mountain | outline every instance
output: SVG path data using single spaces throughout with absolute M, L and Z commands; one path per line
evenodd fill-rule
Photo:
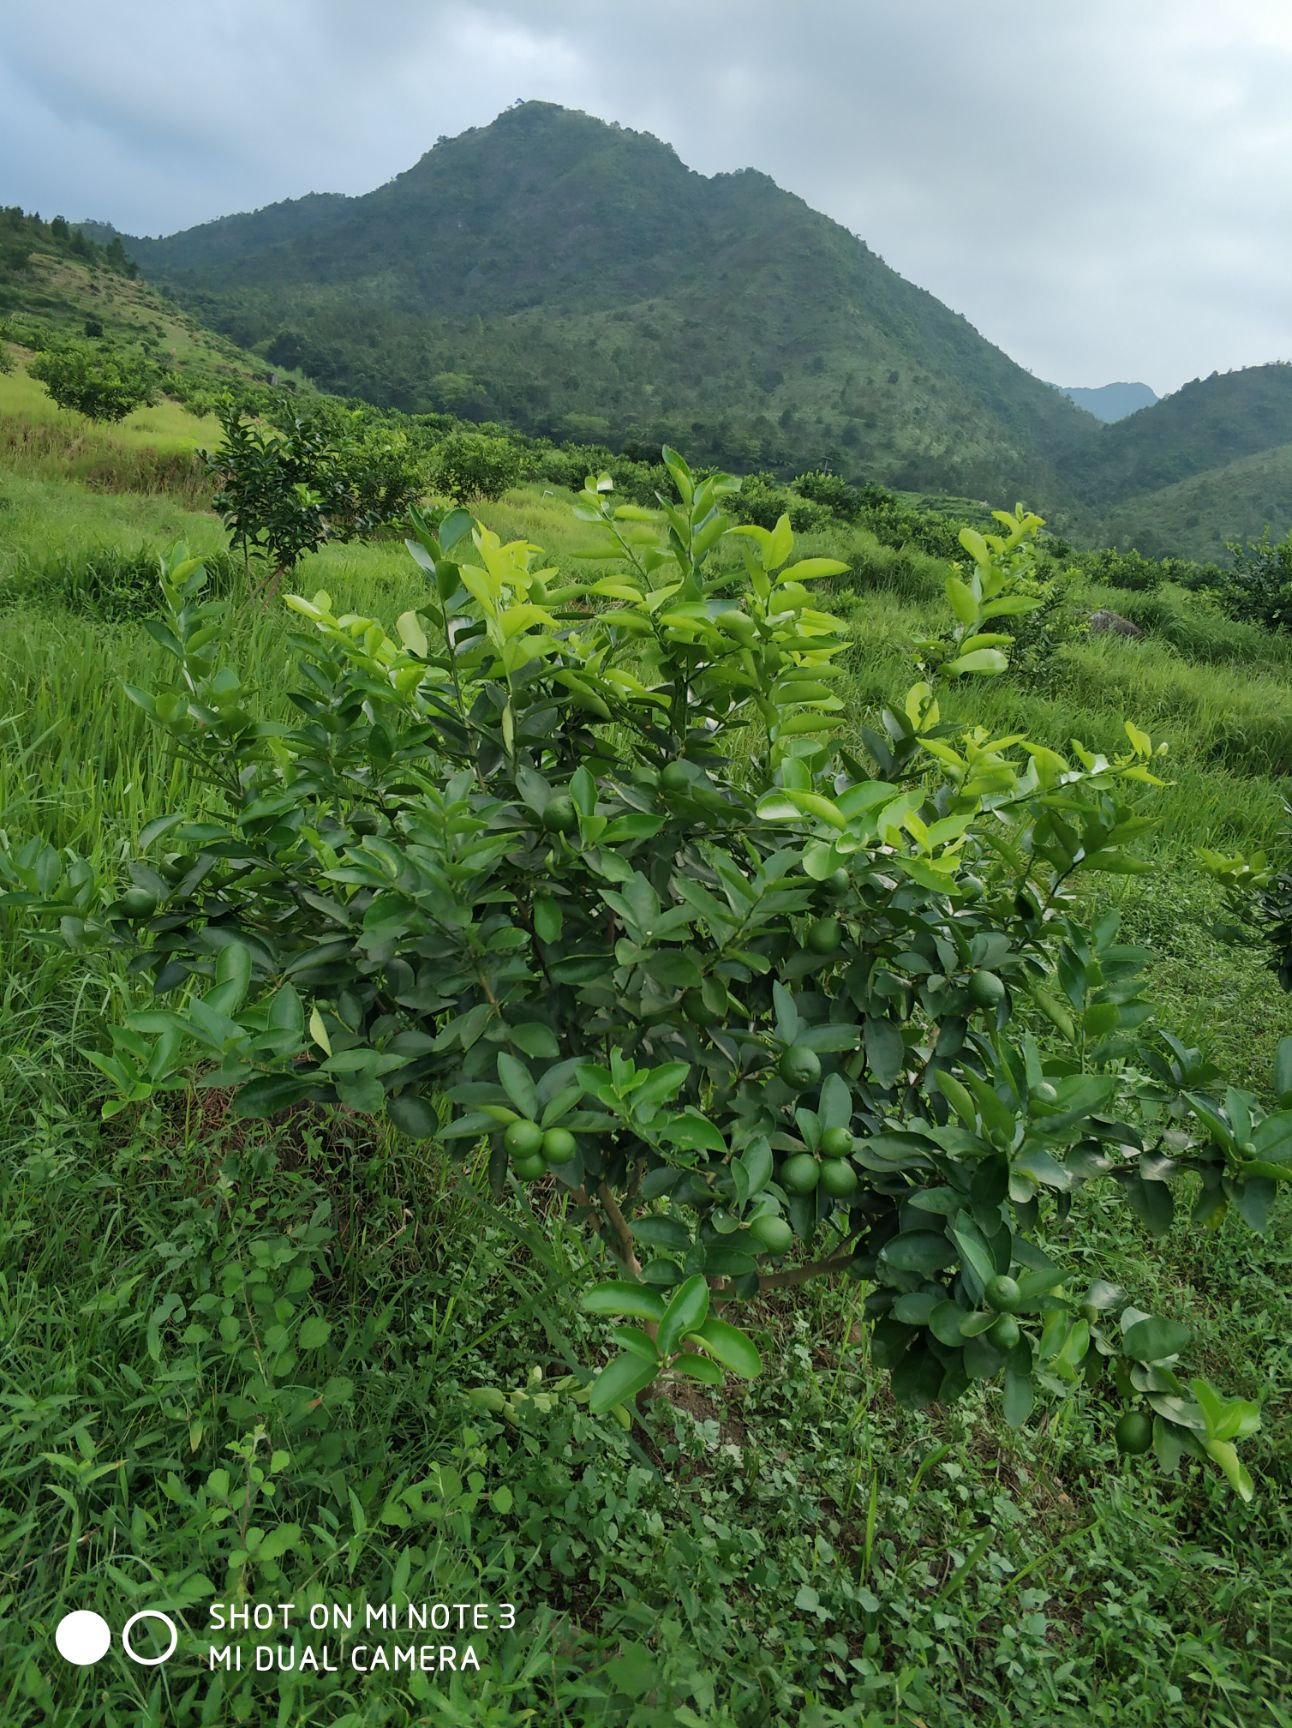
M 1210 468 L 1176 484 L 1133 497 L 1111 510 L 1103 519 L 1103 538 L 1115 545 L 1134 548 L 1151 557 L 1174 555 L 1226 564 L 1228 547 L 1231 542 L 1257 540 L 1268 529 L 1275 540 L 1292 531 L 1292 446 L 1291 442 L 1241 458 L 1225 466 Z
M 858 238 L 752 169 L 703 177 L 658 139 L 546 103 L 528 102 L 433 148 L 410 170 L 364 196 L 312 195 L 154 240 L 126 239 L 132 257 L 208 323 L 278 365 L 299 365 L 321 386 L 410 410 L 439 410 L 511 422 L 529 430 L 619 444 L 679 443 L 701 460 L 796 471 L 819 462 L 896 486 L 998 497 L 1060 497 L 1059 462 L 1098 434 L 1098 424 L 1055 388 L 1034 378 L 934 297 L 900 277 Z
M 1157 402 L 1159 398 L 1149 385 L 1139 382 L 1117 382 L 1098 387 L 1058 387 L 1069 399 L 1104 423 L 1115 422 Z

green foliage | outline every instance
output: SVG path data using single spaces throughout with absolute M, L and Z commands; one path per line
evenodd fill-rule
M 217 485 L 214 502 L 232 542 L 245 558 L 255 555 L 268 565 L 272 580 L 294 567 L 299 559 L 328 541 L 362 538 L 403 517 L 422 488 L 418 457 L 406 435 L 318 405 L 307 409 L 289 400 L 271 403 L 266 418 L 257 420 L 242 402 L 226 396 L 218 409 L 223 441 L 214 454 L 203 452 L 200 460 Z
M 156 372 L 137 356 L 86 344 L 66 344 L 45 349 L 30 363 L 30 375 L 44 384 L 51 398 L 61 408 L 82 414 L 91 419 L 109 422 L 119 421 L 143 404 L 152 400 L 156 382 Z
M 520 460 L 515 446 L 507 439 L 464 430 L 451 433 L 434 449 L 429 477 L 435 488 L 459 504 L 498 498 L 520 478 Z
M 19 606 L 41 611 L 54 607 L 107 623 L 121 623 L 156 616 L 159 575 L 187 552 L 181 548 L 168 558 L 148 543 L 129 550 L 107 543 L 81 551 L 52 556 L 31 568 L 16 571 L 0 593 L 0 606 L 9 611 Z M 236 566 L 228 556 L 220 553 L 204 560 L 209 592 L 214 596 L 231 594 L 236 589 Z
M 1149 825 L 1118 800 L 1124 784 L 1155 781 L 1151 740 L 1128 721 L 1128 750 L 1111 758 L 1074 743 L 1074 755 L 942 722 L 936 688 L 1005 671 L 1009 637 L 995 627 L 1038 606 L 1021 588 L 1040 519 L 998 512 L 1001 534 L 961 533 L 972 567 L 945 584 L 954 623 L 919 646 L 922 678 L 865 738 L 868 763 L 834 737 L 844 706 L 833 690 L 844 637 L 808 587 L 843 573 L 837 560 L 794 557 L 791 524 L 734 526 L 721 509 L 737 482 L 697 476 L 666 449 L 678 496 L 663 525 L 593 481 L 577 507 L 617 574 L 573 582 L 454 511 L 408 542 L 429 590 L 391 636 L 373 619 L 336 614 L 326 593 L 288 603 L 313 628 L 298 640 L 300 719 L 266 728 L 247 682 L 229 663 L 196 559 L 163 578 L 169 617 L 153 631 L 182 669 L 181 691 L 132 694 L 224 792 L 199 823 L 179 813 L 150 822 L 126 892 L 101 903 L 92 873 L 33 842 L 3 857 L 10 906 L 56 904 L 65 941 L 123 941 L 166 1006 L 135 1012 L 97 1063 L 113 1088 L 106 1115 L 188 1088 L 196 1062 L 245 1118 L 332 1103 L 467 1150 L 487 1142 L 495 1193 L 541 1176 L 532 1129 L 563 1142 L 543 1163 L 621 1269 L 586 1299 L 625 1319 L 589 1407 L 609 1410 L 663 1378 L 758 1373 L 740 1301 L 827 1271 L 867 1280 L 874 1356 L 904 1404 L 944 1403 L 1003 1374 L 1006 1418 L 1022 1425 L 1037 1398 L 1099 1379 L 1154 1412 L 1153 1449 L 1168 1470 L 1186 1453 L 1212 1459 L 1242 1496 L 1252 1491 L 1232 1444 L 1256 1426 L 1256 1406 L 1181 1377 L 1187 1331 L 1145 1313 L 1108 1284 L 1073 1290 L 1036 1235 L 1084 1183 L 1105 1178 L 1153 1234 L 1171 1224 L 1174 1175 L 1197 1176 L 1196 1220 L 1236 1211 L 1257 1230 L 1292 1159 L 1292 1112 L 1265 1113 L 1177 1041 L 1144 1034 L 1143 953 L 1118 942 L 1115 915 L 1086 927 L 1067 885 L 1080 868 L 1119 876 L 1148 868 L 1126 846 Z M 776 1273 L 762 1220 L 771 1215 L 820 1258 Z M 850 1135 L 855 1184 L 818 1181 L 817 1154 Z M 1017 1280 L 1008 1333 L 984 1299 Z M 1028 1021 L 1059 1029 L 1063 1052 L 1047 1054 Z
M 787 516 L 795 532 L 808 532 L 822 527 L 830 522 L 832 511 L 828 505 L 811 499 L 777 483 L 774 475 L 764 472 L 746 475 L 730 502 L 731 515 L 737 520 L 770 531 L 782 516 Z

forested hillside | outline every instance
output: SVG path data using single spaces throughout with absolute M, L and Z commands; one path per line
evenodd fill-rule
M 743 469 L 832 466 L 899 487 L 1057 495 L 1057 458 L 1097 432 L 1094 421 L 982 338 L 966 321 L 892 271 L 860 240 L 753 170 L 707 178 L 690 170 L 659 140 L 544 103 L 527 103 L 434 148 L 407 172 L 362 198 L 313 197 L 208 224 L 164 240 L 127 241 L 133 257 L 211 323 L 280 364 L 301 366 L 322 386 L 404 408 L 458 412 L 559 435 L 653 445 L 685 434 L 697 454 Z

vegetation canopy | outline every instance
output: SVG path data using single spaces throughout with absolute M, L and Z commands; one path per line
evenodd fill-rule
M 1185 1454 L 1212 1460 L 1244 1498 L 1252 1489 L 1235 1444 L 1258 1427 L 1258 1409 L 1185 1370 L 1189 1328 L 1135 1306 L 1132 1292 L 1067 1271 L 1054 1244 L 1079 1184 L 1106 1181 L 1153 1234 L 1171 1223 L 1175 1178 L 1195 1177 L 1194 1219 L 1213 1225 L 1230 1206 L 1258 1230 L 1292 1161 L 1292 1109 L 1265 1111 L 1169 1034 L 1154 1035 L 1139 987 L 1144 952 L 1118 942 L 1114 916 L 1086 925 L 1071 892 L 1078 872 L 1147 869 L 1127 847 L 1149 825 L 1126 801 L 1134 783 L 1156 784 L 1161 749 L 1130 721 L 1118 756 L 958 728 L 940 717 L 939 692 L 1007 669 L 1007 622 L 1039 604 L 1026 590 L 1039 517 L 998 512 L 999 534 L 961 533 L 968 563 L 946 578 L 949 627 L 919 644 L 920 678 L 864 737 L 865 759 L 838 741 L 844 628 L 815 598 L 845 567 L 828 557 L 795 558 L 790 523 L 736 525 L 722 508 L 738 483 L 721 473 L 702 479 L 666 448 L 676 496 L 658 512 L 614 501 L 610 476 L 590 477 L 576 507 L 614 574 L 565 581 L 527 541 L 504 542 L 461 509 L 415 517 L 409 550 L 426 576 L 426 597 L 394 626 L 334 610 L 329 595 L 292 596 L 301 681 L 287 725 L 259 713 L 256 687 L 224 659 L 223 604 L 204 599 L 201 561 L 178 557 L 161 580 L 168 614 L 149 628 L 177 663 L 175 688 L 129 693 L 170 735 L 210 789 L 205 810 L 152 820 L 125 893 L 102 896 L 90 868 L 33 841 L 2 860 L 11 902 L 56 909 L 64 941 L 126 943 L 157 999 L 115 1032 L 106 1115 L 192 1085 L 231 1089 L 245 1118 L 319 1105 L 387 1116 L 405 1134 L 487 1154 L 494 1195 L 546 1183 L 600 1238 L 604 1277 L 581 1291 L 584 1308 L 611 1321 L 615 1353 L 582 1397 L 607 1412 L 654 1385 L 759 1373 L 749 1302 L 769 1290 L 831 1273 L 866 1281 L 874 1358 L 905 1404 L 952 1401 L 975 1381 L 1001 1382 L 1008 1421 L 1025 1423 L 1037 1398 L 1103 1378 L 1130 1421 L 1117 1433 L 1173 1470 Z

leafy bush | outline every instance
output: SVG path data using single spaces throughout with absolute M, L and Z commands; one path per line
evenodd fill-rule
M 432 457 L 430 475 L 432 486 L 456 502 L 465 503 L 476 499 L 496 500 L 520 478 L 520 458 L 516 446 L 509 440 L 480 433 L 462 431 L 452 433 L 439 444 Z
M 863 496 L 860 490 L 833 473 L 812 471 L 796 476 L 792 483 L 793 490 L 801 497 L 826 509 L 837 519 L 850 523 L 854 522 L 863 506 Z
M 138 407 L 153 400 L 156 371 L 137 357 L 119 351 L 77 344 L 46 347 L 30 364 L 29 374 L 44 384 L 49 395 L 60 408 L 81 413 L 90 419 L 114 422 L 122 419 Z
M 56 910 L 64 941 L 122 941 L 159 999 L 114 1033 L 105 1115 L 200 1082 L 229 1090 L 242 1117 L 313 1105 L 387 1116 L 403 1133 L 487 1156 L 493 1193 L 549 1182 L 595 1235 L 614 1275 L 583 1294 L 586 1311 L 613 1320 L 617 1353 L 583 1395 L 593 1413 L 616 1409 L 650 1386 L 759 1372 L 742 1302 L 764 1291 L 835 1273 L 867 1282 L 872 1358 L 905 1404 L 944 1402 L 1002 1375 L 1007 1419 L 1026 1422 L 1036 1396 L 1103 1379 L 1128 1407 L 1116 1430 L 1124 1451 L 1211 1458 L 1242 1495 L 1252 1491 L 1233 1444 L 1258 1426 L 1257 1406 L 1182 1375 L 1188 1328 L 1145 1313 L 1109 1282 L 1067 1274 L 1038 1239 L 1083 1182 L 1104 1179 L 1153 1234 L 1170 1226 L 1175 1176 L 1195 1177 L 1194 1221 L 1214 1222 L 1230 1207 L 1261 1229 L 1276 1182 L 1292 1169 L 1292 1114 L 1224 1085 L 1197 1052 L 1146 1031 L 1141 952 L 1118 942 L 1115 916 L 1087 925 L 1069 888 L 1078 870 L 1143 870 L 1126 845 L 1149 825 L 1121 800 L 1126 786 L 1154 780 L 1152 742 L 1128 721 L 1128 749 L 1115 759 L 958 729 L 940 718 L 937 688 L 1007 669 L 1002 621 L 1037 608 L 1017 582 L 1040 519 L 1001 515 L 1001 535 L 961 534 L 972 565 L 945 582 L 953 625 L 919 647 L 922 678 L 862 736 L 865 758 L 836 738 L 844 704 L 831 691 L 845 640 L 808 585 L 842 572 L 831 559 L 794 560 L 790 521 L 738 527 L 721 510 L 737 483 L 696 476 L 666 450 L 678 496 L 661 533 L 648 513 L 589 486 L 577 509 L 621 572 L 580 584 L 455 512 L 419 521 L 409 548 L 428 579 L 426 599 L 396 625 L 336 614 L 326 593 L 287 602 L 304 621 L 295 720 L 266 727 L 256 691 L 226 659 L 221 605 L 203 599 L 198 561 L 178 562 L 163 581 L 178 689 L 133 695 L 221 790 L 199 822 L 162 815 L 146 829 L 128 890 L 103 897 L 87 867 L 34 842 L 0 857 L 8 903 Z
M 245 563 L 254 555 L 267 566 L 266 584 L 275 584 L 300 558 L 328 541 L 362 539 L 387 524 L 402 519 L 422 489 L 418 455 L 405 434 L 366 424 L 361 417 L 319 404 L 307 409 L 289 401 L 275 403 L 265 419 L 252 418 L 245 404 L 226 396 L 218 409 L 223 441 L 215 454 L 202 451 L 199 459 L 218 487 L 212 503 Z
M 771 530 L 782 516 L 787 516 L 794 532 L 808 532 L 829 526 L 833 514 L 828 507 L 799 496 L 788 488 L 779 484 L 774 475 L 767 473 L 754 473 L 744 477 L 730 502 L 731 515 L 739 522 Z
M 1234 544 L 1229 547 L 1234 559 L 1234 570 L 1225 589 L 1226 607 L 1234 617 L 1259 624 L 1268 629 L 1292 630 L 1292 534 L 1274 543 L 1267 534 L 1261 542 L 1245 546 Z

